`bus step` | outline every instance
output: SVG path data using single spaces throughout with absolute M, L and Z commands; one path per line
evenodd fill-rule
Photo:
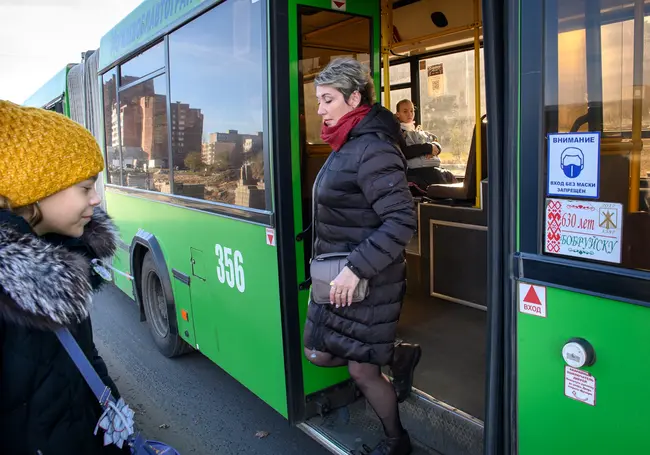
M 414 391 L 407 401 L 400 405 L 400 416 L 405 427 L 409 432 L 414 448 L 412 455 L 483 455 L 483 425 L 481 421 L 427 395 Z M 381 424 L 370 406 L 364 398 L 360 398 L 349 406 L 337 409 L 323 417 L 317 416 L 310 419 L 299 427 L 323 445 L 334 454 L 349 455 L 351 450 L 359 450 L 365 445 L 372 447 L 378 443 L 383 436 Z
M 373 448 L 381 439 L 383 435 L 381 424 L 374 414 L 368 411 L 365 399 L 361 398 L 349 406 L 336 409 L 324 417 L 317 416 L 298 426 L 306 433 L 321 444 L 332 453 L 338 455 L 349 455 L 353 449 L 359 453 L 365 453 L 362 449 L 364 444 Z M 413 446 L 412 455 L 442 455 L 421 444 L 414 433 L 409 430 Z

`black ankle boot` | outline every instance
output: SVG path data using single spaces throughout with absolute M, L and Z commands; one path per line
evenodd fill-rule
M 368 455 L 408 455 L 412 453 L 412 448 L 409 435 L 405 430 L 400 437 L 392 438 L 387 438 L 380 442 Z
M 395 389 L 399 404 L 407 399 L 411 392 L 413 381 L 414 371 L 421 357 L 422 350 L 418 344 L 413 344 L 400 342 L 394 349 L 393 361 L 391 365 L 391 369 L 393 374 L 393 385 Z

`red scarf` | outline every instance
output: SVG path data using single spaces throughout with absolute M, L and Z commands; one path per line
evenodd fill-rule
M 347 140 L 350 132 L 368 113 L 371 109 L 371 107 L 367 105 L 362 105 L 349 112 L 342 116 L 334 126 L 327 126 L 323 124 L 321 132 L 321 138 L 332 147 L 332 148 L 336 153 L 340 150 Z

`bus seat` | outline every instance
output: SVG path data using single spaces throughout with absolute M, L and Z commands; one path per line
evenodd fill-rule
M 466 169 L 465 175 L 462 182 L 450 184 L 436 184 L 427 186 L 427 197 L 434 200 L 445 199 L 449 199 L 461 201 L 474 200 L 476 196 L 476 128 L 474 128 L 472 138 Z M 481 148 L 482 152 L 481 157 L 482 166 L 481 173 L 481 181 L 487 177 L 487 123 L 486 114 L 481 119 Z

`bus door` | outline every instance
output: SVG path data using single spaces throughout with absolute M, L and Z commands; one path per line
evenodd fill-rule
M 305 280 L 308 275 L 313 229 L 307 229 L 312 221 L 312 189 L 316 176 L 331 152 L 331 147 L 320 138 L 322 121 L 319 115 L 314 79 L 331 60 L 340 57 L 352 57 L 368 65 L 376 76 L 379 72 L 379 60 L 378 56 L 380 16 L 380 2 L 337 2 L 344 5 L 337 9 L 335 1 L 305 0 L 298 2 L 289 1 L 290 61 L 296 70 L 291 73 L 291 121 L 294 201 L 300 201 L 300 208 L 296 207 L 294 216 L 305 230 L 296 240 L 298 283 L 303 283 L 299 297 L 301 335 L 306 315 L 309 285 Z M 358 397 L 350 380 L 347 368 L 320 368 L 308 362 L 303 355 L 302 365 L 305 413 L 304 418 L 318 426 L 318 422 L 349 411 L 347 407 L 356 401 Z M 345 444 L 352 449 L 354 442 L 353 438 Z M 329 435 L 324 439 L 335 440 L 337 435 Z
M 642 0 L 549 0 L 522 2 L 522 50 L 543 56 L 522 66 L 521 99 L 535 100 L 524 108 L 529 112 L 522 119 L 521 142 L 520 245 L 517 328 L 517 385 L 518 451 L 521 455 L 587 453 L 649 453 L 650 438 L 645 430 L 646 410 L 650 403 L 650 392 L 645 378 L 650 374 L 648 332 L 650 321 L 650 247 L 650 201 L 648 185 L 650 174 L 650 128 L 648 80 L 650 65 L 650 3 Z M 545 38 L 542 42 L 535 30 L 543 30 Z M 537 80 L 524 74 L 541 75 Z
M 422 444 L 421 453 L 482 454 L 482 422 L 484 407 L 486 300 L 487 290 L 487 217 L 484 193 L 486 186 L 485 143 L 486 134 L 484 80 L 482 60 L 479 0 L 338 2 L 315 0 L 289 5 L 291 64 L 296 67 L 292 74 L 292 151 L 295 187 L 293 201 L 301 201 L 301 211 L 294 214 L 305 228 L 311 224 L 311 191 L 316 176 L 332 149 L 320 139 L 321 126 L 313 79 L 334 58 L 343 56 L 355 58 L 371 66 L 378 99 L 380 87 L 386 82 L 380 46 L 402 44 L 391 51 L 390 84 L 395 90 L 385 106 L 395 112 L 396 103 L 403 98 L 414 99 L 419 121 L 441 138 L 448 169 L 459 181 L 444 189 L 452 196 L 415 198 L 419 227 L 408 250 L 409 282 L 397 336 L 422 345 L 423 355 L 415 374 L 414 393 L 401 407 L 402 418 L 412 435 Z M 319 440 L 333 442 L 331 448 L 358 449 L 363 443 L 371 447 L 382 437 L 381 426 L 366 401 L 356 395 L 345 368 L 318 368 L 302 358 L 306 421 L 301 426 Z M 305 279 L 311 252 L 310 244 L 312 232 L 301 234 L 297 244 L 300 281 Z M 307 306 L 308 288 L 306 284 L 300 298 L 300 323 L 302 331 Z M 336 3 L 344 5 L 335 10 Z

